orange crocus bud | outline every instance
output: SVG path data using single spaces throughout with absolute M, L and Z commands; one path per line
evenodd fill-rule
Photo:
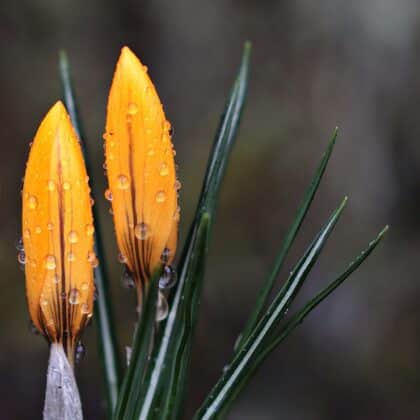
M 163 282 L 169 285 L 174 274 L 170 266 L 176 251 L 179 216 L 178 199 L 179 181 L 177 181 L 174 157 L 175 153 L 171 139 L 171 125 L 166 119 L 161 102 L 145 67 L 129 48 L 124 47 L 118 60 L 108 100 L 105 142 L 106 164 L 109 188 L 104 195 L 112 202 L 114 222 L 117 241 L 120 252 L 120 260 L 125 263 L 136 284 L 139 305 L 146 286 L 154 269 L 160 264 L 165 264 Z M 160 282 L 161 287 L 166 286 Z
M 63 104 L 58 101 L 46 115 L 37 132 L 31 148 L 26 168 L 22 197 L 23 202 L 22 223 L 25 258 L 26 290 L 30 315 L 35 326 L 52 343 L 62 344 L 72 364 L 75 345 L 82 329 L 92 315 L 94 290 L 93 267 L 97 262 L 93 249 L 93 225 L 87 174 L 79 142 Z

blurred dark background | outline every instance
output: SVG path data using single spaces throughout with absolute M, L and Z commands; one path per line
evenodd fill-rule
M 61 95 L 57 69 L 57 49 L 65 47 L 70 58 L 89 149 L 97 169 L 92 177 L 106 242 L 118 330 L 122 345 L 129 345 L 134 319 L 134 293 L 123 289 L 108 207 L 103 197 L 102 142 L 107 94 L 121 45 L 131 46 L 148 67 L 175 130 L 175 141 L 182 185 L 182 241 L 193 213 L 213 136 L 240 58 L 243 40 L 254 42 L 249 96 L 238 140 L 225 181 L 212 242 L 187 402 L 189 414 L 195 409 L 220 374 L 232 351 L 232 346 L 297 207 L 334 127 L 340 126 L 339 141 L 316 200 L 279 281 L 280 285 L 305 246 L 345 194 L 351 199 L 342 220 L 303 291 L 299 304 L 334 277 L 386 222 L 392 227 L 385 241 L 364 266 L 325 303 L 270 357 L 232 408 L 230 420 L 418 419 L 420 410 L 420 304 L 420 287 L 417 274 L 420 240 L 419 206 L 420 190 L 420 7 L 416 0 L 294 1 L 253 0 L 177 1 L 78 1 L 2 0 L 0 7 L 0 112 L 1 142 L 0 165 L 0 332 L 0 370 L 1 420 L 41 418 L 47 351 L 44 341 L 30 333 L 24 290 L 24 277 L 18 266 L 14 244 L 20 229 L 20 190 L 28 146 L 45 112 Z M 103 393 L 94 326 L 83 335 L 88 351 L 77 371 L 87 419 L 103 419 Z

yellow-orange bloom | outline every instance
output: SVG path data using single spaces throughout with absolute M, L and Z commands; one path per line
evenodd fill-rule
M 177 201 L 177 191 L 181 185 L 177 182 L 174 158 L 174 151 L 171 139 L 171 125 L 166 119 L 162 106 L 154 86 L 147 73 L 147 69 L 128 47 L 124 47 L 117 64 L 108 101 L 105 141 L 106 163 L 109 187 L 105 195 L 111 200 L 117 241 L 122 258 L 133 277 L 137 287 L 139 303 L 152 272 L 160 263 L 171 264 L 176 250 L 179 213 Z
M 92 268 L 97 262 L 93 249 L 93 226 L 88 180 L 81 149 L 68 115 L 62 103 L 58 101 L 46 115 L 37 132 L 31 148 L 25 174 L 22 196 L 22 232 L 26 261 L 25 267 L 27 299 L 31 318 L 37 329 L 48 338 L 50 342 L 63 344 L 68 356 L 72 360 L 76 341 L 83 327 L 92 315 L 94 285 Z

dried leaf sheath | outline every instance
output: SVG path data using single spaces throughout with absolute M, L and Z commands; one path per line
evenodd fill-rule
M 128 48 L 124 47 L 118 62 L 109 96 L 105 138 L 106 163 L 109 186 L 109 194 L 112 198 L 112 205 L 117 242 L 124 260 L 136 283 L 140 303 L 144 288 L 147 283 L 154 268 L 160 263 L 164 251 L 163 262 L 170 264 L 175 254 L 179 213 L 177 205 L 177 184 L 173 149 L 170 133 L 170 124 L 166 119 L 158 96 L 145 68 L 138 59 Z
M 92 313 L 94 287 L 92 265 L 97 263 L 93 249 L 93 229 L 88 180 L 78 140 L 62 102 L 57 102 L 46 115 L 37 132 L 30 153 L 24 178 L 22 225 L 26 262 L 25 269 L 27 298 L 31 317 L 36 327 L 52 342 L 62 343 L 70 360 L 72 360 L 75 341 Z

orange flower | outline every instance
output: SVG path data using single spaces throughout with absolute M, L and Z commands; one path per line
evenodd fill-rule
M 40 125 L 32 145 L 26 169 L 22 196 L 23 202 L 22 222 L 23 242 L 26 258 L 25 266 L 27 299 L 32 320 L 37 329 L 48 338 L 51 343 L 62 343 L 71 362 L 73 358 L 75 345 L 81 330 L 92 315 L 94 287 L 92 267 L 98 262 L 93 250 L 93 226 L 87 174 L 80 146 L 69 117 L 62 103 L 58 101 L 50 110 Z
M 147 73 L 147 69 L 128 47 L 124 47 L 117 64 L 108 101 L 105 141 L 106 164 L 109 187 L 105 194 L 112 202 L 115 230 L 122 261 L 126 264 L 136 283 L 139 303 L 152 272 L 161 263 L 168 265 L 172 262 L 176 251 L 179 214 L 177 198 L 180 185 L 176 178 L 173 146 L 171 140 L 171 125 L 166 119 L 162 106 L 154 86 Z

